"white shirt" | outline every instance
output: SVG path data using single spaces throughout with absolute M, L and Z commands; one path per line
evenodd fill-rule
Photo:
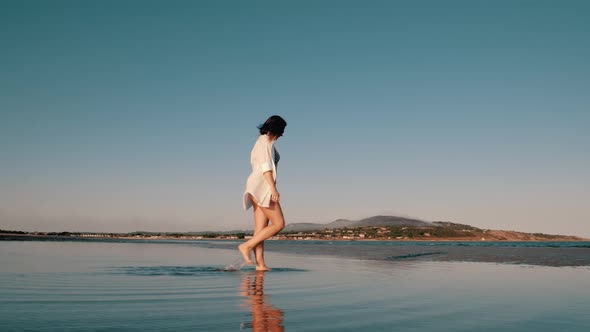
M 267 134 L 259 136 L 251 151 L 251 160 L 252 171 L 247 180 L 246 184 L 246 188 L 243 194 L 243 204 L 244 210 L 248 210 L 253 205 L 248 196 L 249 193 L 254 197 L 260 206 L 269 208 L 271 200 L 271 188 L 262 174 L 268 171 L 272 171 L 274 181 L 276 182 L 277 171 L 276 164 L 280 158 L 278 153 L 274 147 L 274 140 L 270 140 Z

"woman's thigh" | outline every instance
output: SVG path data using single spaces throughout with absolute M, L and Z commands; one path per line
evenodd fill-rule
M 259 231 L 268 225 L 269 221 L 269 220 L 266 216 L 259 205 L 253 204 L 254 216 L 255 227 L 254 232 L 255 233 Z
M 283 214 L 282 209 L 279 202 L 277 202 L 271 201 L 270 206 L 267 208 L 259 206 L 259 207 L 263 212 L 266 217 L 267 218 L 271 221 L 273 225 L 279 225 L 284 226 L 285 223 Z

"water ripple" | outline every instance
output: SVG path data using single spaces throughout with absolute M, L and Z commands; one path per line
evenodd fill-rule
M 441 254 L 445 254 L 448 252 L 426 252 L 424 253 L 419 253 L 409 254 L 394 256 L 390 256 L 385 259 L 391 260 L 400 259 L 414 258 L 423 256 L 436 255 Z
M 215 276 L 242 271 L 254 271 L 254 267 L 246 267 L 239 269 L 234 269 L 221 266 L 123 266 L 119 267 L 111 267 L 109 273 L 114 274 L 121 274 L 141 276 Z M 308 270 L 289 268 L 273 268 L 271 272 L 302 272 Z

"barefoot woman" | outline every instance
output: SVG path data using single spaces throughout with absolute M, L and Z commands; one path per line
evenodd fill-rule
M 256 270 L 269 270 L 264 261 L 264 240 L 270 238 L 284 228 L 285 224 L 283 215 L 279 201 L 280 197 L 276 187 L 276 166 L 280 157 L 273 144 L 283 134 L 286 124 L 285 120 L 276 114 L 267 119 L 265 123 L 258 126 L 260 134 L 251 152 L 251 159 L 252 171 L 247 180 L 246 189 L 243 195 L 243 204 L 245 211 L 253 206 L 255 228 L 253 237 L 238 247 L 247 264 L 254 264 L 251 259 L 251 251 L 255 250 Z

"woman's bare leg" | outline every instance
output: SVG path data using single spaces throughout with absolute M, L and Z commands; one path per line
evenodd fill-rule
M 264 227 L 268 226 L 269 220 L 261 209 L 257 204 L 253 204 L 254 212 L 254 216 L 255 226 L 254 235 L 261 231 Z M 255 246 L 254 248 L 256 260 L 256 270 L 269 270 L 264 261 L 264 241 Z
M 238 248 L 245 260 L 249 264 L 254 264 L 250 258 L 250 252 L 259 244 L 265 240 L 273 236 L 283 229 L 285 226 L 284 218 L 281 207 L 279 202 L 275 202 L 271 201 L 270 206 L 267 208 L 259 206 L 259 207 L 267 218 L 271 220 L 271 224 L 265 227 L 254 235 L 251 239 L 240 245 Z

